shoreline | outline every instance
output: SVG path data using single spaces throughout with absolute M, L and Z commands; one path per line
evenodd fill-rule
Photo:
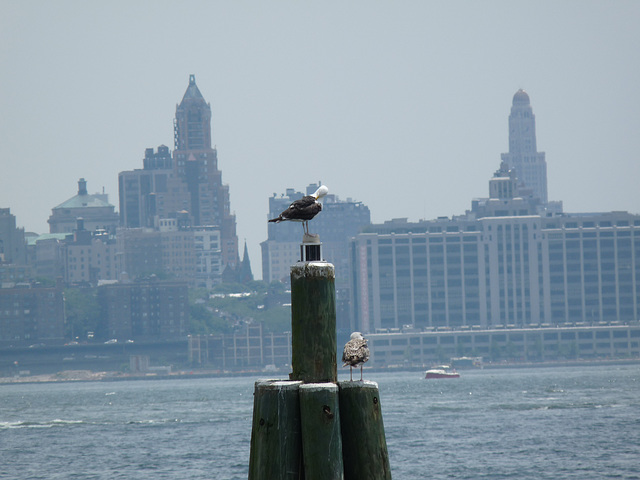
M 265 377 L 283 376 L 288 378 L 289 372 L 281 371 L 272 371 L 266 372 L 262 370 L 238 371 L 202 370 L 180 371 L 174 373 L 164 374 L 151 373 L 131 374 L 116 372 L 95 372 L 88 370 L 66 370 L 52 374 L 30 375 L 11 377 L 0 377 L 0 385 L 56 383 L 83 382 L 110 382 L 148 380 L 179 380 L 188 379 L 242 377 L 247 376 Z M 489 369 L 517 369 L 565 367 L 614 366 L 625 365 L 640 365 L 640 357 L 630 359 L 584 360 L 564 361 L 513 363 L 488 363 L 481 366 L 461 369 L 467 371 Z M 429 366 L 393 366 L 389 367 L 380 367 L 364 368 L 372 373 L 424 371 Z

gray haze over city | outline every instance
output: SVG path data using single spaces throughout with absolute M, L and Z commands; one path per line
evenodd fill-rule
M 464 213 L 474 197 L 486 197 L 488 180 L 500 164 L 500 154 L 508 151 L 508 118 L 513 95 L 520 87 L 528 92 L 536 121 L 538 151 L 546 152 L 549 200 L 563 200 L 565 212 L 625 210 L 640 214 L 640 155 L 640 61 L 640 3 L 635 1 L 339 2 L 168 2 L 164 1 L 58 2 L 3 0 L 0 4 L 0 154 L 4 171 L 0 178 L 0 202 L 26 230 L 45 234 L 51 209 L 76 194 L 78 178 L 87 178 L 89 194 L 104 191 L 118 208 L 117 173 L 142 167 L 145 148 L 166 145 L 173 150 L 173 117 L 192 73 L 212 110 L 212 136 L 224 182 L 230 186 L 231 211 L 236 213 L 240 252 L 246 238 L 256 278 L 261 276 L 259 243 L 267 238 L 268 197 L 289 187 L 303 191 L 308 184 L 322 181 L 339 197 L 362 201 L 370 208 L 373 223 L 404 216 L 412 221 Z

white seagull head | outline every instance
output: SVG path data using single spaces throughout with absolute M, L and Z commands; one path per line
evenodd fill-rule
M 361 332 L 353 332 L 350 336 L 350 338 L 351 340 L 356 339 L 363 339 Z
M 329 191 L 328 187 L 326 185 L 322 185 L 311 195 L 317 199 L 315 200 L 317 200 L 327 195 Z

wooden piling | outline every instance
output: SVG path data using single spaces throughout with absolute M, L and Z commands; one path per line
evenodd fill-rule
M 249 466 L 249 480 L 275 479 L 280 480 L 297 480 L 304 477 L 302 470 L 302 447 L 300 415 L 299 388 L 302 382 L 296 381 L 284 381 L 268 380 L 255 382 L 253 417 Z
M 339 402 L 343 448 L 344 479 L 349 480 L 367 479 L 372 480 L 391 480 L 391 474 L 382 416 L 378 386 L 377 382 L 365 381 L 344 381 L 339 383 Z
M 318 383 L 314 384 L 303 384 L 299 388 L 302 439 L 305 480 L 340 480 L 344 479 L 343 468 L 343 452 L 339 409 L 338 386 L 334 383 Z
M 292 355 L 290 381 L 256 381 L 249 472 L 249 480 L 277 479 L 298 480 L 343 480 L 390 480 L 391 476 L 377 383 L 368 381 L 342 382 L 337 386 L 337 349 L 334 265 L 319 261 L 298 262 L 291 267 Z
M 292 367 L 291 380 L 299 380 L 310 383 L 337 382 L 337 345 L 335 295 L 335 273 L 333 264 L 325 262 L 301 262 L 291 266 L 292 342 Z

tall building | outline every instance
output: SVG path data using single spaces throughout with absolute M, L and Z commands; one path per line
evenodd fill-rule
M 477 218 L 471 214 L 458 217 L 411 223 L 400 220 L 370 226 L 367 233 L 359 234 L 351 243 L 353 329 L 368 332 L 384 329 L 398 329 L 409 325 L 416 328 L 489 328 L 500 326 L 560 325 L 567 323 L 636 322 L 640 311 L 640 216 L 622 212 L 594 214 L 566 214 L 549 217 L 534 215 L 497 216 Z
M 517 177 L 528 188 L 532 190 L 533 196 L 539 199 L 544 206 L 548 202 L 547 187 L 547 171 L 545 153 L 537 151 L 535 126 L 535 115 L 533 114 L 529 96 L 524 90 L 520 89 L 514 94 L 509 120 L 509 152 L 501 155 L 502 160 L 506 162 L 509 167 L 515 169 Z
M 27 262 L 26 253 L 25 233 L 23 228 L 16 228 L 16 217 L 12 215 L 9 208 L 0 208 L 0 264 L 16 264 L 23 265 Z
M 187 214 L 191 227 L 217 227 L 220 232 L 220 245 L 222 266 L 236 266 L 238 262 L 238 246 L 235 215 L 230 214 L 229 186 L 222 184 L 222 175 L 218 167 L 217 151 L 211 144 L 211 108 L 196 85 L 195 76 L 190 75 L 189 84 L 180 104 L 176 108 L 174 124 L 174 150 L 172 155 L 166 146 L 146 150 L 142 169 L 119 172 L 120 219 L 121 226 L 127 228 L 158 228 L 163 220 L 176 218 L 181 214 Z
M 501 326 L 562 325 L 566 323 L 637 322 L 640 311 L 640 215 L 623 212 L 595 213 L 562 213 L 561 203 L 546 201 L 546 170 L 543 153 L 536 152 L 534 119 L 527 94 L 519 90 L 514 97 L 509 123 L 510 152 L 502 156 L 501 166 L 489 182 L 489 197 L 473 200 L 471 210 L 462 215 L 412 223 L 399 219 L 371 226 L 350 243 L 352 329 L 367 332 L 383 329 L 419 328 L 491 328 Z
M 143 169 L 120 172 L 119 179 L 120 226 L 127 228 L 154 227 L 157 213 L 156 198 L 168 194 L 170 179 L 173 175 L 173 161 L 168 147 L 160 145 L 155 152 L 153 148 L 146 148 L 143 163 Z M 185 209 L 189 208 L 188 201 L 186 194 L 181 206 Z M 181 190 L 178 186 L 173 192 L 175 197 L 180 194 Z

